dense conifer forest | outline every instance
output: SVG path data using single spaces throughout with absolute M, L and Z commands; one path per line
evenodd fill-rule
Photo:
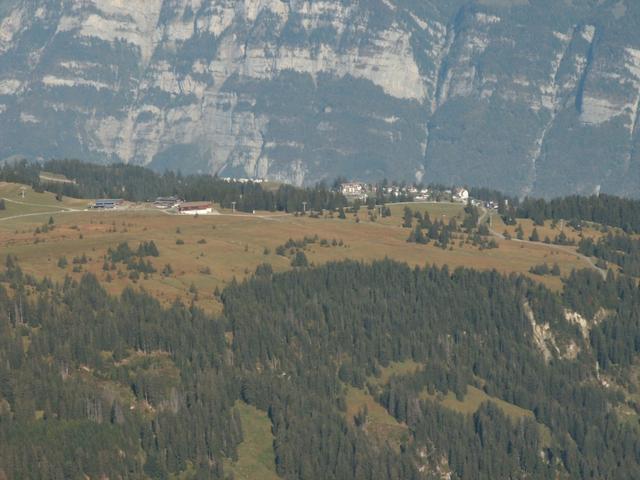
M 178 303 L 165 308 L 145 292 L 127 289 L 118 297 L 109 296 L 93 275 L 57 284 L 24 274 L 17 259 L 8 256 L 0 282 L 0 478 L 20 479 L 115 478 L 230 478 L 224 461 L 236 458 L 244 427 L 235 405 L 242 400 L 268 414 L 274 437 L 274 469 L 284 479 L 407 479 L 440 478 L 447 473 L 457 479 L 536 478 L 640 478 L 640 434 L 634 369 L 640 345 L 640 295 L 635 281 L 623 275 L 604 278 L 592 271 L 573 272 L 560 295 L 522 276 L 435 267 L 413 268 L 387 259 L 369 264 L 347 261 L 275 274 L 265 265 L 249 280 L 231 283 L 220 295 L 225 311 L 214 318 L 195 307 Z M 365 391 L 407 430 L 397 444 L 376 437 L 368 431 L 368 412 L 349 418 L 346 407 L 347 386 Z M 435 399 L 450 392 L 460 400 L 473 388 L 532 413 L 528 417 L 512 418 L 490 401 L 468 416 L 451 410 Z M 394 375 L 385 383 L 377 380 L 385 366 L 410 360 L 421 366 L 415 371 Z M 133 250 L 122 246 L 112 252 L 113 261 L 131 257 Z M 153 255 L 154 245 L 140 245 L 137 255 Z M 551 334 L 541 340 L 534 326 L 545 325 Z M 571 315 L 586 319 L 587 330 L 571 320 Z
M 539 223 L 547 219 L 577 221 L 586 221 L 620 228 L 629 233 L 635 233 L 640 232 L 640 200 L 617 197 L 610 195 L 602 194 L 590 196 L 580 196 L 576 195 L 548 200 L 528 198 L 521 202 L 515 210 L 515 215 L 519 218 L 530 218 Z
M 637 277 L 640 277 L 640 239 L 621 233 L 610 233 L 596 241 L 590 238 L 585 238 L 581 240 L 578 246 L 580 252 L 586 255 L 596 257 L 602 261 L 609 262 L 618 265 L 625 274 Z

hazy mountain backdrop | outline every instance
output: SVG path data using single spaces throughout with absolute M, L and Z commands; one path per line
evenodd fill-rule
M 513 194 L 553 195 L 601 191 L 640 196 L 640 139 L 638 117 L 640 98 L 640 2 L 633 0 L 363 0 L 356 1 L 244 0 L 1 0 L 0 5 L 0 159 L 21 156 L 36 158 L 75 157 L 99 162 L 122 161 L 185 171 L 207 171 L 236 176 L 259 176 L 305 184 L 341 175 L 364 180 L 388 178 L 491 186 Z

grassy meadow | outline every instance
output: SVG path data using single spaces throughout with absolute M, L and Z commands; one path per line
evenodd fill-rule
M 260 263 L 270 263 L 276 272 L 291 269 L 291 255 L 278 255 L 275 250 L 289 239 L 299 240 L 306 236 L 327 240 L 327 246 L 317 242 L 304 247 L 309 263 L 317 265 L 330 261 L 348 259 L 370 261 L 387 257 L 413 265 L 433 264 L 496 270 L 505 273 L 516 272 L 528 275 L 554 289 L 561 289 L 560 277 L 529 275 L 529 268 L 542 263 L 558 264 L 564 276 L 575 268 L 583 268 L 588 265 L 569 249 L 559 249 L 549 245 L 497 240 L 500 248 L 483 250 L 456 239 L 448 249 L 406 242 L 410 230 L 401 227 L 404 205 L 391 205 L 392 216 L 371 222 L 365 208 L 356 215 L 348 214 L 346 220 L 327 214 L 319 218 L 263 212 L 253 215 L 220 210 L 221 214 L 199 217 L 171 215 L 147 205 L 132 205 L 126 209 L 110 211 L 86 211 L 87 200 L 64 199 L 59 203 L 51 193 L 35 193 L 28 188 L 22 200 L 19 185 L 0 183 L 0 197 L 6 198 L 6 210 L 0 212 L 0 252 L 17 256 L 23 270 L 37 276 L 47 276 L 59 281 L 67 275 L 78 278 L 85 272 L 94 272 L 110 292 L 118 293 L 127 285 L 142 287 L 165 303 L 177 300 L 193 302 L 210 311 L 219 311 L 220 306 L 214 294 L 234 278 L 241 279 L 253 273 Z M 104 257 L 108 249 L 127 241 L 135 249 L 140 242 L 154 240 L 161 255 L 150 260 L 158 272 L 133 282 L 122 265 L 117 271 L 103 271 Z M 417 203 L 411 206 L 428 212 L 432 218 L 462 216 L 462 205 L 447 203 Z M 87 264 L 73 265 L 73 259 L 85 255 Z M 160 273 L 167 264 L 171 266 L 173 274 L 164 276 Z M 60 257 L 65 257 L 68 263 L 64 269 L 57 266 Z M 54 229 L 43 228 L 52 216 Z M 523 228 L 528 231 L 527 221 L 522 219 Z M 503 231 L 494 221 L 494 230 Z M 334 239 L 343 245 L 332 245 Z
M 242 426 L 243 440 L 238 447 L 238 460 L 234 462 L 230 460 L 225 461 L 225 471 L 232 471 L 235 480 L 274 480 L 278 479 L 275 469 L 275 456 L 273 448 L 273 436 L 271 430 L 271 422 L 267 414 L 239 400 L 235 406 L 240 416 Z

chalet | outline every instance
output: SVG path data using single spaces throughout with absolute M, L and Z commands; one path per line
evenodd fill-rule
M 193 215 L 207 215 L 213 213 L 213 205 L 209 202 L 186 202 L 178 205 L 178 210 L 180 214 Z
M 345 197 L 354 199 L 358 199 L 366 201 L 367 197 L 366 189 L 364 185 L 356 182 L 351 182 L 347 183 L 343 183 L 341 186 L 341 192 Z
M 175 196 L 169 197 L 158 197 L 154 202 L 154 206 L 157 208 L 164 209 L 176 207 L 183 201 L 181 199 Z
M 343 183 L 341 186 L 341 191 L 343 195 L 354 196 L 364 193 L 364 188 L 360 183 L 352 182 L 347 183 Z
M 468 190 L 462 187 L 460 187 L 453 190 L 453 200 L 456 201 L 463 202 L 467 202 L 469 198 L 469 194 Z

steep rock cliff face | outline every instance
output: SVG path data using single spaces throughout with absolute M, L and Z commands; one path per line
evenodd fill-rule
M 187 171 L 209 171 L 229 175 L 258 176 L 303 183 L 344 175 L 360 179 L 399 178 L 493 186 L 517 194 L 554 194 L 601 191 L 640 195 L 640 158 L 638 154 L 638 108 L 640 101 L 640 7 L 628 0 L 559 2 L 548 0 L 363 0 L 354 2 L 287 0 L 4 0 L 0 14 L 0 158 L 22 155 L 33 157 L 78 157 L 98 161 L 122 161 Z

